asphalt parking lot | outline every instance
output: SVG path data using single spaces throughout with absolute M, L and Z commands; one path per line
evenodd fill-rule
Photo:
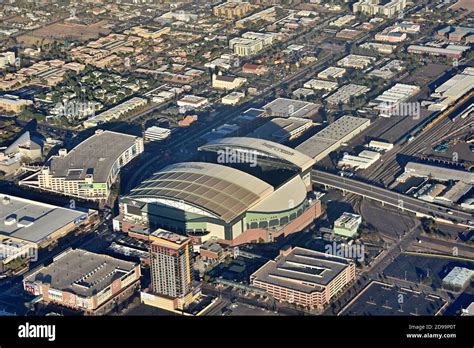
M 474 262 L 470 262 L 466 261 L 436 257 L 401 254 L 384 270 L 386 276 L 410 281 L 414 283 L 420 283 L 420 281 L 435 288 L 441 288 L 442 280 L 454 267 L 467 267 L 473 269 L 474 267 Z
M 376 282 L 372 282 L 367 288 L 356 297 L 353 303 L 345 309 L 342 315 L 363 315 L 392 316 L 435 315 L 445 304 L 445 300 L 439 297 L 412 291 L 393 285 Z

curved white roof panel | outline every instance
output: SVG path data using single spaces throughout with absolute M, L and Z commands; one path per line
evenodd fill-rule
M 264 213 L 280 212 L 288 210 L 298 206 L 306 200 L 307 194 L 306 186 L 300 176 L 295 176 L 289 181 L 277 189 L 274 193 L 257 204 L 249 210 L 253 212 Z
M 312 167 L 316 162 L 310 157 L 298 151 L 284 145 L 267 140 L 248 137 L 228 137 L 214 140 L 205 145 L 201 146 L 200 149 L 209 151 L 224 148 L 232 148 L 249 150 L 253 150 L 263 155 L 279 159 L 292 164 L 297 167 L 302 171 L 304 171 Z

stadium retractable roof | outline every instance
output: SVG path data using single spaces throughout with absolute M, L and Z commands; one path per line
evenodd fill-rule
M 273 193 L 274 189 L 271 185 L 251 175 L 233 168 L 211 163 L 188 162 L 175 164 L 166 167 L 131 191 L 127 198 L 134 199 L 146 198 L 182 201 L 217 215 L 226 222 L 230 222 L 259 202 Z
M 212 141 L 207 144 L 200 147 L 199 150 L 210 151 L 216 151 L 227 148 L 233 149 L 254 150 L 261 154 L 269 157 L 276 158 L 291 164 L 297 167 L 302 171 L 304 171 L 312 167 L 316 162 L 310 157 L 296 150 L 281 144 L 267 140 L 248 137 L 227 137 L 225 138 L 217 139 Z

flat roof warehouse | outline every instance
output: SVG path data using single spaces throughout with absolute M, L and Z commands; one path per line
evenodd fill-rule
M 355 117 L 346 115 L 342 117 L 296 147 L 296 150 L 307 155 L 317 161 L 319 161 L 333 151 L 340 147 L 344 142 L 348 141 L 367 128 L 371 124 L 369 119 Z
M 88 213 L 29 200 L 7 195 L 0 195 L 0 235 L 5 235 L 14 238 L 38 244 L 48 239 L 50 235 L 69 224 L 81 221 L 87 217 Z

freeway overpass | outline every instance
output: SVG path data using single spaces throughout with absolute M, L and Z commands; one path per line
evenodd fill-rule
M 448 209 L 444 207 L 417 199 L 412 197 L 356 180 L 317 170 L 312 170 L 312 181 L 313 183 L 335 188 L 367 198 L 389 205 L 394 206 L 404 211 L 415 213 L 419 217 L 430 217 L 437 221 L 446 223 L 455 224 L 460 226 L 474 228 L 468 223 L 474 223 L 474 215 L 469 213 L 452 209 Z

